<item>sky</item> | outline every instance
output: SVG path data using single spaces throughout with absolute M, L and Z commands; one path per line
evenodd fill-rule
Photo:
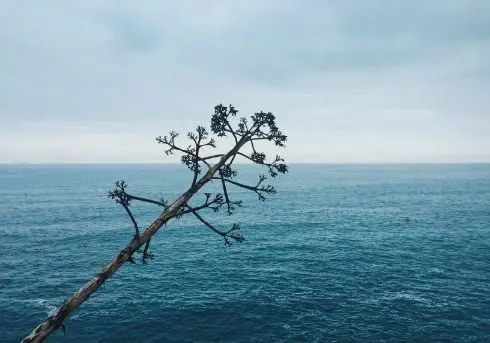
M 278 0 L 82 1 L 16 1 L 0 0 L 0 162 L 61 163 L 125 163 L 172 162 L 176 157 L 166 157 L 154 138 L 174 130 L 186 132 L 198 125 L 209 125 L 214 106 L 221 103 L 235 105 L 243 116 L 262 110 L 276 114 L 278 125 L 289 137 L 287 147 L 279 152 L 291 163 L 411 163 L 490 162 L 490 0 L 413 0 L 409 1 L 371 0 Z

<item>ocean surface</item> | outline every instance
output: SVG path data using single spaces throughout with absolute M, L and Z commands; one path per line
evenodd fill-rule
M 234 221 L 239 222 L 246 239 L 244 243 L 225 248 L 223 240 L 190 215 L 173 220 L 156 235 L 151 248 L 157 258 L 146 265 L 125 265 L 66 322 L 66 335 L 59 331 L 46 342 L 490 342 L 490 164 L 474 165 L 292 165 L 290 174 L 275 180 L 278 193 L 264 202 L 238 188 L 231 190 L 231 197 L 244 200 L 245 206 L 234 216 L 217 213 L 203 213 L 206 219 L 222 228 L 229 228 Z M 18 342 L 63 301 L 87 281 L 131 239 L 132 226 L 124 211 L 106 196 L 114 181 L 123 178 L 130 184 L 128 192 L 149 197 L 175 199 L 192 179 L 190 173 L 181 165 L 2 165 L 0 171 L 0 343 Z M 153 206 L 135 206 L 134 211 L 142 226 L 147 225 L 160 211 Z M 254 180 L 261 170 L 252 166 L 241 166 L 241 177 L 247 181 Z M 197 195 L 193 203 L 198 204 L 204 196 Z

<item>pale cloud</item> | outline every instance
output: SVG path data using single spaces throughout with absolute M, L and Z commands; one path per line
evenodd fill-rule
M 490 161 L 490 101 L 487 95 L 490 83 L 490 2 L 482 0 L 451 2 L 441 0 L 396 2 L 388 1 L 187 1 L 173 2 L 151 1 L 53 1 L 44 2 L 0 1 L 0 153 L 0 161 L 61 162 L 162 162 L 176 160 L 163 156 L 153 137 L 173 129 L 188 130 L 200 123 L 208 123 L 213 106 L 221 102 L 234 104 L 245 114 L 260 110 L 273 111 L 290 139 L 285 156 L 295 162 L 453 162 Z

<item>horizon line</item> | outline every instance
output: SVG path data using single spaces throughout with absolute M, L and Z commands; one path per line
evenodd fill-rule
M 490 164 L 490 160 L 488 161 L 461 161 L 429 162 L 425 161 L 415 162 L 285 162 L 290 165 L 459 165 L 482 164 Z M 180 165 L 183 163 L 177 162 L 88 162 L 84 161 L 74 162 L 34 162 L 22 161 L 4 162 L 0 161 L 0 165 L 15 166 L 15 165 L 22 166 L 30 165 L 34 166 L 39 165 Z M 252 165 L 255 163 L 249 162 L 237 162 L 236 165 Z

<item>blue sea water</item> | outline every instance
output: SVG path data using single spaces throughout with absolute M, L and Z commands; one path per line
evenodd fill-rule
M 490 342 L 490 164 L 475 165 L 292 165 L 290 174 L 277 180 L 278 193 L 265 202 L 259 202 L 254 195 L 235 188 L 231 193 L 234 198 L 245 200 L 245 206 L 234 216 L 213 213 L 205 214 L 208 220 L 225 229 L 237 220 L 247 241 L 227 248 L 219 237 L 190 216 L 172 221 L 157 234 L 152 246 L 156 259 L 147 265 L 125 265 L 66 322 L 66 334 L 57 331 L 47 342 Z M 106 197 L 113 181 L 122 178 L 128 180 L 130 192 L 150 197 L 175 199 L 189 182 L 189 174 L 184 167 L 175 165 L 2 165 L 0 172 L 0 342 L 17 342 L 95 273 L 131 239 L 132 225 L 123 210 Z M 150 223 L 160 210 L 149 206 L 138 206 L 134 209 L 142 225 Z M 241 172 L 243 179 L 250 180 L 259 173 L 252 166 L 243 166 Z

